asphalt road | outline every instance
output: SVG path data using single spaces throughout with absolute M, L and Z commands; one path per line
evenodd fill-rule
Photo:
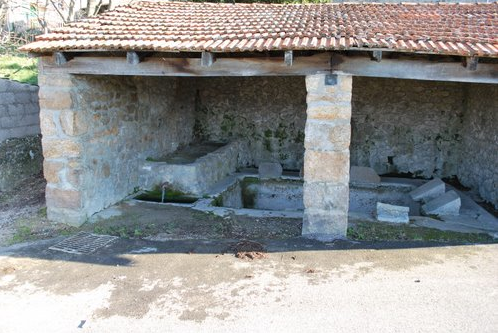
M 351 243 L 321 244 L 298 239 L 285 242 L 264 243 L 269 252 L 267 258 L 252 261 L 235 258 L 231 253 L 222 254 L 229 248 L 230 241 L 199 241 L 155 242 L 120 240 L 90 255 L 75 255 L 47 250 L 56 240 L 46 241 L 0 249 L 0 332 L 267 332 L 498 332 L 498 244 L 407 248 L 413 244 L 367 244 Z

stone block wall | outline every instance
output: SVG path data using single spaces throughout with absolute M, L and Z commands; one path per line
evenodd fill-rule
M 13 188 L 21 181 L 27 177 L 39 173 L 42 168 L 42 161 L 40 129 L 38 97 L 38 86 L 16 82 L 5 79 L 0 79 L 0 191 L 9 190 Z
M 349 168 L 350 157 L 349 153 L 350 133 L 352 81 L 352 76 L 334 76 L 330 77 L 333 83 L 328 82 L 329 77 L 325 75 L 312 75 L 306 77 L 307 101 L 307 117 L 305 134 L 304 176 L 303 199 L 305 209 L 304 213 L 302 234 L 319 238 L 338 238 L 346 236 L 349 200 Z
M 5 79 L 0 79 L 0 142 L 10 138 L 19 138 L 36 135 L 40 134 L 40 128 L 38 98 L 38 86 L 16 82 Z
M 197 79 L 196 125 L 194 130 L 197 138 L 215 141 L 231 141 L 238 138 L 247 140 L 253 160 L 253 165 L 258 166 L 261 161 L 275 161 L 281 163 L 285 169 L 298 170 L 302 168 L 304 152 L 304 126 L 306 119 L 306 94 L 304 77 L 217 77 Z
M 169 153 L 190 142 L 193 137 L 195 91 L 191 90 L 192 85 L 188 79 L 168 78 L 108 77 L 86 76 L 54 76 L 42 73 L 40 77 L 40 98 L 44 156 L 44 171 L 47 182 L 46 196 L 48 217 L 53 220 L 76 225 L 83 223 L 89 216 L 118 201 L 134 191 L 139 185 L 139 165 L 148 157 Z

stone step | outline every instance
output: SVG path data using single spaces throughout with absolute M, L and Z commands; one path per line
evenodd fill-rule
M 392 205 L 379 202 L 377 202 L 377 221 L 396 223 L 409 223 L 409 207 Z
M 449 191 L 441 196 L 425 204 L 421 208 L 422 214 L 427 215 L 459 215 L 461 204 L 461 200 L 458 194 L 454 191 Z
M 418 201 L 428 202 L 445 194 L 445 184 L 442 180 L 438 178 L 434 178 L 434 179 L 417 188 L 409 193 L 413 200 Z
M 350 182 L 361 182 L 376 183 L 380 183 L 381 179 L 375 171 L 374 169 L 369 167 L 351 166 L 350 171 Z

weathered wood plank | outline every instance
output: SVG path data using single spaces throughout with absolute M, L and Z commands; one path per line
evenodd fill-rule
M 215 57 L 213 53 L 205 51 L 204 50 L 201 54 L 201 66 L 204 67 L 210 67 L 215 61 Z
M 129 66 L 125 58 L 117 57 L 77 57 L 63 66 L 56 66 L 48 57 L 42 57 L 41 70 L 48 72 L 63 72 L 74 74 L 117 75 L 169 76 L 261 76 L 284 75 L 305 75 L 328 72 L 330 68 L 330 54 L 324 53 L 308 57 L 295 58 L 292 66 L 287 66 L 280 57 L 244 58 L 219 58 L 209 67 L 202 66 L 200 58 L 168 58 L 152 57 L 146 58 L 136 66 Z
M 331 60 L 331 69 L 333 73 L 345 73 L 356 76 L 408 79 L 440 81 L 470 82 L 481 83 L 491 83 L 498 84 L 498 64 L 482 63 L 473 71 L 468 70 L 463 66 L 461 62 L 440 62 L 425 60 L 418 60 L 388 59 L 384 57 L 381 62 L 376 62 L 364 57 L 348 57 L 337 54 L 333 54 Z
M 287 66 L 292 66 L 293 64 L 293 51 L 291 50 L 287 51 L 285 51 L 284 56 L 284 61 Z
M 51 57 L 42 57 L 40 64 L 40 70 L 48 72 L 57 73 L 107 75 L 171 76 L 266 76 L 309 75 L 321 73 L 344 74 L 359 76 L 427 80 L 491 83 L 498 84 L 498 64 L 482 63 L 474 70 L 469 70 L 464 67 L 461 62 L 442 62 L 409 58 L 389 59 L 384 56 L 380 62 L 373 61 L 367 56 L 346 56 L 341 54 L 324 52 L 310 56 L 293 57 L 293 63 L 290 67 L 279 57 L 223 58 L 218 58 L 210 67 L 203 67 L 200 58 L 182 58 L 152 57 L 146 58 L 136 66 L 130 66 L 124 57 L 92 57 L 80 56 L 62 65 L 56 65 Z
M 475 71 L 477 69 L 478 63 L 478 57 L 467 57 L 466 60 L 466 66 L 468 70 Z
M 61 66 L 65 64 L 73 58 L 74 57 L 70 54 L 62 52 L 54 52 L 53 57 L 54 62 L 57 66 Z
M 126 57 L 128 64 L 135 65 L 139 64 L 142 60 L 139 54 L 136 52 L 131 51 L 126 53 Z
M 372 59 L 378 62 L 380 62 L 382 59 L 382 51 L 378 50 L 374 50 L 372 53 Z

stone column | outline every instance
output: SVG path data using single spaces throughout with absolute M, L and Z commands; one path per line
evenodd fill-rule
M 320 239 L 331 239 L 342 238 L 346 236 L 349 202 L 349 180 L 350 158 L 349 149 L 351 133 L 351 109 L 352 77 L 343 75 L 329 75 L 322 74 L 306 76 L 307 100 L 307 117 L 305 133 L 304 182 L 304 204 L 303 235 Z
M 39 79 L 40 124 L 41 128 L 44 160 L 44 175 L 47 181 L 46 194 L 47 214 L 48 220 L 74 225 L 81 225 L 87 217 L 84 211 L 81 180 L 82 168 L 82 145 L 80 137 L 86 130 L 82 121 L 78 122 L 78 115 L 72 110 L 73 102 L 71 92 L 73 88 L 73 82 L 70 75 L 58 74 L 48 74 L 40 70 Z

